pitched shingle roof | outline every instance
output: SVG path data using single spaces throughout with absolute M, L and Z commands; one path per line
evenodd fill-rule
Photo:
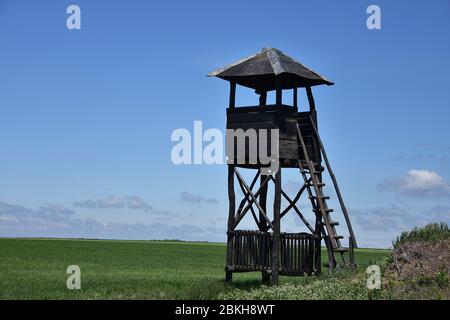
M 224 67 L 211 72 L 208 76 L 215 76 L 229 81 L 233 81 L 241 85 L 255 89 L 257 91 L 269 91 L 277 89 L 275 81 L 277 79 L 283 89 L 288 89 L 296 87 L 302 87 L 319 85 L 324 84 L 331 85 L 335 84 L 314 71 L 308 68 L 279 50 L 274 48 L 263 48 L 260 52 L 240 60 Z

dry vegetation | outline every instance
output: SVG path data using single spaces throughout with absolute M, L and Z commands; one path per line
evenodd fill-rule
M 394 249 L 386 267 L 385 274 L 384 289 L 390 298 L 399 299 L 450 299 L 450 290 L 449 286 L 450 272 L 450 232 L 446 223 L 428 225 L 423 228 L 417 228 L 409 232 L 404 232 L 397 240 L 394 244 Z

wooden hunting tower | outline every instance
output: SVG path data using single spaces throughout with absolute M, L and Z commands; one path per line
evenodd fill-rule
M 321 240 L 323 239 L 328 252 L 328 268 L 334 268 L 338 266 L 335 255 L 340 254 L 344 265 L 354 266 L 353 249 L 357 246 L 349 217 L 336 180 L 331 168 L 317 129 L 317 115 L 311 87 L 324 84 L 329 85 L 333 83 L 276 49 L 265 47 L 262 51 L 209 74 L 230 82 L 229 106 L 227 110 L 227 129 L 242 129 L 241 132 L 251 129 L 259 133 L 257 139 L 272 139 L 266 135 L 262 136 L 259 129 L 278 129 L 279 135 L 278 151 L 279 169 L 272 173 L 268 173 L 261 161 L 254 162 L 246 158 L 242 162 L 236 154 L 234 147 L 231 158 L 229 150 L 228 177 L 229 212 L 227 237 L 226 280 L 231 281 L 233 272 L 261 271 L 263 279 L 277 285 L 279 275 L 290 275 L 318 274 L 321 270 Z M 326 205 L 330 197 L 325 195 L 323 176 L 325 172 L 329 174 L 339 202 L 349 235 L 349 246 L 344 248 L 341 243 L 343 236 L 337 234 L 338 222 L 332 209 Z M 284 168 L 299 168 L 302 183 L 293 199 L 282 189 L 281 174 Z M 236 84 L 254 89 L 259 96 L 259 106 L 235 107 Z M 288 233 L 280 231 L 280 220 L 290 211 L 294 211 L 310 232 Z M 310 224 L 297 205 L 303 193 L 308 196 L 313 212 L 314 221 Z M 239 223 L 249 211 L 257 224 L 257 230 L 237 230 Z M 298 110 L 297 101 L 297 88 L 305 88 L 310 110 Z M 266 207 L 269 181 L 274 183 L 273 209 L 271 218 Z M 256 169 L 256 174 L 249 185 L 245 180 L 237 168 Z M 293 104 L 288 105 L 282 101 L 282 92 L 289 89 L 293 90 Z M 235 192 L 235 179 L 244 195 L 236 211 Z M 276 91 L 276 104 L 267 105 L 267 92 Z M 250 140 L 244 140 L 246 152 L 250 150 Z M 287 201 L 287 207 L 281 210 L 282 196 Z M 255 188 L 259 179 L 258 189 Z

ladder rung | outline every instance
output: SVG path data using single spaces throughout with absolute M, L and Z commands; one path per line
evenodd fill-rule
M 329 196 L 320 196 L 320 198 L 327 200 L 331 199 L 330 198 Z M 318 198 L 315 196 L 310 196 L 309 198 L 314 200 Z
M 344 236 L 338 235 L 333 235 L 333 238 L 338 239 L 344 239 Z
M 328 209 L 324 209 L 325 211 L 325 212 L 329 213 L 335 211 L 333 209 L 327 208 Z M 313 211 L 317 212 L 321 212 L 322 210 L 320 209 L 314 209 Z
M 300 170 L 300 172 L 306 174 L 310 174 L 310 171 L 308 170 Z M 320 174 L 323 172 L 321 171 L 314 171 L 311 173 L 318 175 L 316 174 Z
M 317 183 L 318 188 L 319 187 L 321 187 L 325 186 L 325 183 Z M 314 186 L 314 184 L 312 183 L 307 183 L 308 186 Z
M 348 248 L 340 247 L 338 248 L 333 248 L 333 251 L 336 252 L 348 252 L 349 250 Z
M 338 226 L 339 224 L 339 222 L 337 221 L 331 221 L 330 220 L 329 225 L 334 226 Z M 322 225 L 325 225 L 325 222 L 321 222 Z

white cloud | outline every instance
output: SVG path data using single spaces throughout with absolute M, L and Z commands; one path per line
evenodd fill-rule
M 120 208 L 118 209 L 126 208 L 134 210 L 142 210 L 147 213 L 158 214 L 156 215 L 177 216 L 166 210 L 157 210 L 149 204 L 142 198 L 138 196 L 132 196 L 126 195 L 124 196 L 112 196 L 98 200 L 89 200 L 78 202 L 74 202 L 73 205 L 75 207 L 87 209 L 93 209 L 100 208 L 98 209 Z M 210 201 L 209 199 L 204 201 Z
M 98 200 L 98 206 L 101 208 L 123 208 L 125 205 L 125 201 L 120 197 L 114 196 L 112 196 L 110 197 Z
M 124 197 L 126 198 L 128 208 L 133 209 L 137 209 L 152 210 L 152 207 L 144 200 L 141 197 L 137 196 L 128 196 Z
M 45 206 L 41 207 L 40 206 L 39 212 L 46 214 L 53 214 L 61 216 L 66 216 L 74 214 L 74 211 L 65 207 L 65 206 L 58 204 L 52 204 L 50 203 Z
M 388 179 L 376 187 L 381 191 L 390 191 L 407 196 L 411 196 L 415 197 L 419 196 L 430 197 L 439 197 L 450 196 L 450 186 L 448 182 L 436 172 L 424 169 L 425 170 L 410 169 L 404 176 Z
M 75 207 L 88 208 L 92 209 L 97 207 L 97 202 L 95 201 L 89 200 L 85 200 L 87 201 L 78 202 L 74 202 L 74 205 Z
M 172 225 L 156 222 L 148 224 L 140 223 L 133 223 L 101 222 L 95 219 L 76 219 L 70 214 L 71 210 L 59 205 L 49 205 L 36 209 L 31 209 L 16 205 L 0 202 L 0 236 L 7 237 L 37 237 L 90 238 L 127 239 L 171 239 L 194 240 L 202 240 L 225 241 L 225 232 L 217 233 L 210 229 L 206 230 L 201 227 L 192 224 Z
M 198 203 L 205 202 L 209 203 L 218 204 L 219 202 L 217 199 L 213 198 L 206 198 L 200 195 L 196 195 L 188 192 L 182 192 L 180 196 L 180 200 L 184 202 L 191 202 Z

